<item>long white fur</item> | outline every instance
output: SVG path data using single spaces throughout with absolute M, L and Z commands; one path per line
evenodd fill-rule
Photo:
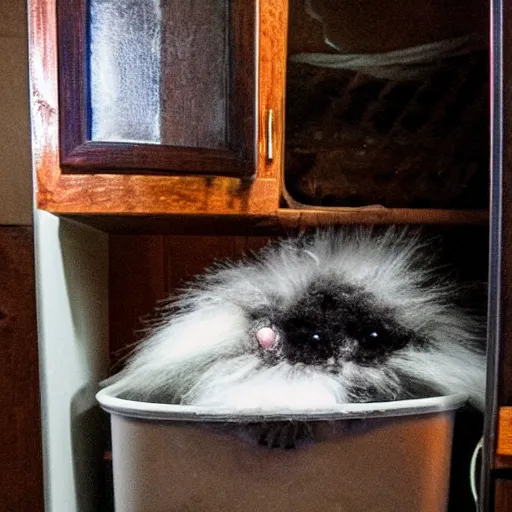
M 483 350 L 484 325 L 481 319 L 474 318 L 452 304 L 452 297 L 458 288 L 445 279 L 435 279 L 436 271 L 421 240 L 400 229 L 390 229 L 378 236 L 367 230 L 346 234 L 332 230 L 318 231 L 314 236 L 288 240 L 263 250 L 256 260 L 225 264 L 212 270 L 194 284 L 174 303 L 162 311 L 159 325 L 153 329 L 121 373 L 115 378 L 114 391 L 127 398 L 235 408 L 283 409 L 323 408 L 342 403 L 367 400 L 363 389 L 372 387 L 391 400 L 402 397 L 405 378 L 424 384 L 442 394 L 460 392 L 468 394 L 472 403 L 481 410 L 484 405 L 485 377 L 485 356 Z M 253 323 L 246 314 L 249 309 L 271 305 L 277 298 L 281 308 L 286 308 L 312 283 L 326 276 L 361 287 L 371 293 L 380 304 L 392 307 L 400 324 L 430 341 L 427 349 L 410 346 L 396 352 L 382 364 L 370 366 L 347 361 L 336 374 L 321 367 L 283 362 L 271 366 L 263 364 L 258 354 Z

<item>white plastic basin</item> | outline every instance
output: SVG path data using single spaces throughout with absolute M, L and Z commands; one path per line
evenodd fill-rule
M 111 396 L 108 387 L 98 393 L 97 398 L 103 408 L 111 414 L 115 506 L 117 512 L 217 512 L 221 511 L 254 512 L 439 512 L 447 509 L 453 425 L 456 410 L 466 402 L 466 396 L 455 395 L 404 401 L 341 405 L 329 410 L 264 412 L 260 411 L 235 411 L 129 401 Z M 270 422 L 290 427 L 306 421 L 315 437 L 314 442 L 297 442 L 294 449 L 275 449 L 258 445 L 254 437 L 244 438 L 242 425 L 252 424 L 254 429 Z

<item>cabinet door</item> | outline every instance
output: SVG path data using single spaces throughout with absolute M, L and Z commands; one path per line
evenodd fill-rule
M 256 0 L 214 0 L 205 2 L 175 0 L 57 0 L 57 29 L 59 68 L 60 162 L 63 173 L 158 173 L 230 176 L 252 176 L 255 172 L 256 128 Z
M 221 221 L 274 216 L 278 208 L 281 163 L 287 0 L 216 0 L 208 2 L 138 0 L 29 0 L 29 33 L 32 145 L 37 207 L 58 214 L 79 216 L 79 220 L 110 230 L 182 229 L 170 216 L 198 219 L 206 215 Z M 129 76 L 135 80 L 127 90 L 125 78 Z M 269 123 L 273 111 L 275 123 Z M 116 58 L 126 54 L 126 60 Z

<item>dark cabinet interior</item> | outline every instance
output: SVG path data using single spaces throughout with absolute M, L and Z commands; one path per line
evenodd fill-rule
M 287 61 L 284 195 L 290 207 L 362 207 L 373 205 L 389 208 L 486 210 L 488 201 L 489 121 L 489 64 L 488 19 L 482 2 L 420 2 L 413 13 L 405 2 L 387 3 L 388 10 L 374 2 L 357 7 L 357 2 L 289 1 L 289 31 Z M 408 31 L 412 21 L 421 12 L 423 17 L 414 33 Z M 457 29 L 446 21 L 458 19 Z M 475 11 L 482 11 L 480 19 L 474 17 Z M 464 3 L 468 12 L 461 16 Z

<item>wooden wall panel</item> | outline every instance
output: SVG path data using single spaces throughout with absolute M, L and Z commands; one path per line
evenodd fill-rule
M 37 335 L 36 320 L 33 233 L 31 227 L 0 227 L 0 412 L 0 430 L 2 437 L 0 445 L 0 510 L 13 512 L 43 511 L 43 482 Z
M 122 362 L 142 336 L 143 320 L 151 316 L 158 301 L 179 291 L 187 282 L 217 261 L 239 258 L 242 254 L 257 250 L 268 243 L 269 237 L 263 236 L 171 236 L 111 235 L 110 240 L 110 269 L 109 273 L 110 347 L 112 372 L 119 370 Z
M 497 479 L 495 486 L 495 501 L 494 512 L 507 512 L 512 511 L 512 480 Z
M 243 242 L 243 237 L 225 236 L 177 236 L 175 237 L 166 237 L 165 241 L 167 274 L 167 289 L 169 293 L 173 293 L 196 275 L 200 273 L 205 269 L 211 266 L 216 262 L 235 257 L 237 252 L 241 252 L 245 247 L 240 247 L 240 242 Z
M 130 352 L 130 347 L 141 337 L 142 333 L 138 332 L 142 327 L 141 318 L 151 313 L 157 301 L 163 299 L 166 294 L 166 276 L 164 246 L 164 236 L 136 236 L 112 235 L 109 241 L 109 324 L 111 360 L 113 364 L 121 360 Z

